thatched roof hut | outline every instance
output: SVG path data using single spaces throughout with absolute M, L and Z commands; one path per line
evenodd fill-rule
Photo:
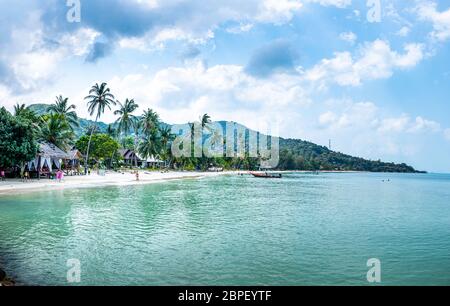
M 78 149 L 74 149 L 70 151 L 69 150 L 68 154 L 71 160 L 81 160 L 83 159 L 83 155 Z
M 63 150 L 55 145 L 47 142 L 39 142 L 39 147 L 37 155 L 35 159 L 27 163 L 28 170 L 34 171 L 41 172 L 45 169 L 45 171 L 52 172 L 53 169 L 61 169 L 63 165 L 74 165 L 77 161 L 81 159 L 81 153 L 77 150 L 67 152 Z
M 63 160 L 68 159 L 72 159 L 70 154 L 64 151 L 53 144 L 46 142 L 41 142 L 43 143 L 39 143 L 38 156 L 45 157 L 43 158 L 61 159 Z

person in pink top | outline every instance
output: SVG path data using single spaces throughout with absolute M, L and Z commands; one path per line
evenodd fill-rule
M 62 171 L 60 170 L 58 170 L 56 174 L 56 178 L 58 182 L 61 182 L 62 180 Z
M 0 173 L 0 180 L 3 181 L 5 180 L 5 174 L 4 170 L 1 170 Z

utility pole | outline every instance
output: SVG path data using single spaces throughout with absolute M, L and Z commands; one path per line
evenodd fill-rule
M 329 150 L 331 150 L 331 139 L 329 139 Z

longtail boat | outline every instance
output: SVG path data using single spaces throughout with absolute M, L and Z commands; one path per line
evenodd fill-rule
M 266 172 L 262 173 L 251 172 L 250 174 L 257 178 L 282 178 L 282 174 L 280 173 L 270 173 Z

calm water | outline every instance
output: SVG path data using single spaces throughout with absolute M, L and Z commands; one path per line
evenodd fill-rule
M 66 285 L 67 260 L 74 257 L 81 261 L 82 285 L 130 284 L 147 285 L 254 285 L 349 284 L 366 285 L 367 262 L 368 258 L 380 258 L 382 266 L 382 285 L 403 284 L 450 285 L 450 175 L 350 174 L 295 174 L 279 180 L 267 180 L 236 176 L 180 181 L 136 187 L 117 187 L 49 192 L 12 197 L 0 196 L 0 264 L 22 284 L 41 285 Z

